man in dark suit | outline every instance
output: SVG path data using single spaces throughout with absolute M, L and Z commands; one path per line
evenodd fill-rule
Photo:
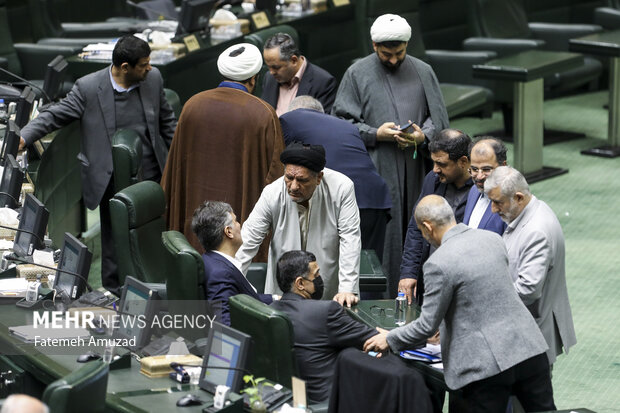
M 434 165 L 433 171 L 429 172 L 425 177 L 420 195 L 416 203 L 426 196 L 432 194 L 444 197 L 451 207 L 458 223 L 462 222 L 468 193 L 473 185 L 469 171 L 470 163 L 468 150 L 472 140 L 461 131 L 453 129 L 445 129 L 438 133 L 434 140 L 428 145 Z M 414 295 L 418 303 L 422 304 L 424 292 L 424 282 L 422 268 L 429 256 L 434 252 L 435 248 L 425 240 L 412 215 L 407 231 L 400 270 L 399 291 L 405 292 L 410 304 Z
M 323 291 L 323 285 L 315 255 L 307 251 L 295 250 L 284 253 L 278 261 L 276 278 L 280 288 L 284 293 L 281 299 L 273 303 L 272 307 L 287 314 L 293 325 L 296 357 L 301 376 L 306 382 L 308 396 L 311 400 L 319 402 L 329 398 L 335 362 L 340 350 L 350 347 L 361 349 L 365 340 L 377 334 L 373 329 L 352 319 L 336 301 L 320 301 Z
M 327 167 L 342 173 L 351 179 L 354 183 L 356 200 L 360 213 L 360 222 L 362 249 L 374 249 L 382 260 L 386 225 L 389 219 L 389 213 L 392 203 L 388 187 L 384 180 L 378 173 L 360 137 L 358 129 L 348 122 L 343 120 L 323 113 L 323 107 L 319 101 L 309 96 L 298 96 L 292 102 L 290 106 L 291 111 L 279 117 L 286 146 L 296 141 L 306 144 L 320 145 L 325 148 Z
M 326 112 L 330 113 L 335 99 L 337 88 L 337 81 L 333 76 L 323 69 L 310 63 L 300 52 L 291 36 L 284 33 L 278 33 L 266 41 L 263 52 L 264 61 L 269 71 L 264 77 L 262 93 L 261 98 L 273 106 L 276 110 L 277 115 L 280 116 L 288 111 L 289 104 L 296 96 L 307 95 L 314 97 L 321 102 Z
M 119 282 L 112 238 L 108 201 L 114 194 L 111 138 L 117 129 L 133 129 L 141 137 L 143 150 L 142 171 L 143 179 L 159 181 L 163 170 L 176 125 L 176 118 L 165 98 L 162 78 L 158 70 L 150 65 L 150 48 L 146 42 L 134 36 L 124 36 L 118 40 L 113 51 L 111 66 L 78 79 L 72 89 L 62 101 L 45 109 L 21 130 L 20 148 L 29 145 L 51 132 L 67 125 L 76 120 L 81 120 L 81 151 L 77 157 L 81 163 L 82 187 L 84 202 L 89 209 L 100 207 L 102 254 L 102 285 L 110 291 L 119 292 Z
M 241 272 L 241 263 L 235 259 L 236 252 L 242 244 L 241 227 L 230 205 L 224 202 L 206 201 L 194 212 L 191 225 L 194 232 L 205 250 L 203 257 L 205 268 L 205 279 L 206 297 L 220 307 L 220 316 L 218 321 L 230 326 L 230 319 L 228 301 L 229 297 L 239 294 L 247 294 L 267 304 L 271 303 L 273 299 L 272 295 L 258 293 Z
M 549 365 L 546 353 L 547 345 L 535 322 L 515 292 L 510 276 L 508 254 L 498 235 L 489 231 L 472 229 L 463 224 L 457 224 L 451 207 L 445 199 L 436 195 L 430 195 L 419 201 L 413 216 L 425 239 L 437 248 L 424 265 L 427 290 L 420 317 L 407 325 L 389 331 L 380 329 L 380 334 L 369 339 L 364 345 L 364 351 L 406 350 L 422 344 L 440 328 L 442 358 L 446 385 L 452 390 L 461 389 L 469 413 L 502 413 L 506 411 L 509 395 L 515 394 L 527 412 L 555 410 Z
M 474 185 L 469 192 L 464 214 L 463 223 L 473 228 L 484 229 L 492 231 L 502 235 L 506 229 L 506 225 L 498 214 L 492 212 L 491 202 L 484 191 L 484 184 L 487 178 L 496 167 L 506 165 L 506 157 L 507 149 L 501 140 L 491 137 L 482 137 L 473 144 L 470 149 L 470 172 Z

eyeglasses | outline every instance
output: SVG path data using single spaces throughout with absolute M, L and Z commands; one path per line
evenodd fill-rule
M 494 169 L 495 168 L 489 167 L 485 167 L 479 168 L 472 166 L 468 169 L 468 170 L 471 175 L 477 174 L 480 172 L 481 172 L 486 175 L 490 174 Z
M 370 310 L 371 314 L 376 316 L 378 315 L 381 317 L 394 317 L 394 312 L 396 311 L 392 308 L 385 308 L 375 305 L 374 305 L 370 307 Z

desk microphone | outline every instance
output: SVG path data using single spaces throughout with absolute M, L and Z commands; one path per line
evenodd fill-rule
M 1 67 L 0 68 L 0 72 L 2 72 L 11 76 L 25 83 L 29 86 L 41 92 L 44 98 L 47 102 L 52 102 L 51 98 L 49 96 L 44 90 L 33 83 L 19 76 L 12 72 Z
M 168 20 L 178 21 L 178 17 L 174 16 L 171 16 L 166 14 L 160 10 L 151 7 L 136 3 L 130 0 L 126 0 L 126 4 L 135 8 L 154 13 L 158 15 L 160 21 L 162 17 Z
M 67 274 L 72 275 L 82 280 L 85 284 L 88 290 L 92 293 L 93 289 L 90 285 L 85 277 L 75 272 L 69 271 L 64 269 L 56 268 L 36 263 L 30 262 L 19 257 L 15 256 L 11 258 L 12 260 L 23 264 L 28 264 L 47 269 Z

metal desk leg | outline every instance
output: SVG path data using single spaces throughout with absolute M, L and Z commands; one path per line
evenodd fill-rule
M 608 140 L 608 145 L 581 151 L 582 154 L 612 158 L 620 156 L 620 57 L 610 57 L 609 102 Z
M 513 166 L 522 172 L 529 183 L 538 181 L 568 172 L 566 169 L 543 167 L 543 105 L 544 97 L 543 78 L 525 82 L 515 82 L 513 93 L 514 108 L 513 119 L 514 159 Z

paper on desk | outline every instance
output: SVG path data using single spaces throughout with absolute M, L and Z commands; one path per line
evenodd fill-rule
M 53 251 L 34 250 L 33 255 L 32 253 L 33 262 L 36 264 L 53 267 L 55 266 L 53 254 Z
M 28 283 L 27 279 L 23 278 L 9 278 L 5 279 L 0 279 L 0 297 L 24 297 L 27 289 Z
M 5 239 L 0 239 L 0 250 L 7 250 L 12 249 L 14 241 Z
M 18 226 L 19 222 L 18 216 L 18 212 L 10 208 L 0 208 L 0 224 L 3 225 L 12 227 L 16 228 Z

